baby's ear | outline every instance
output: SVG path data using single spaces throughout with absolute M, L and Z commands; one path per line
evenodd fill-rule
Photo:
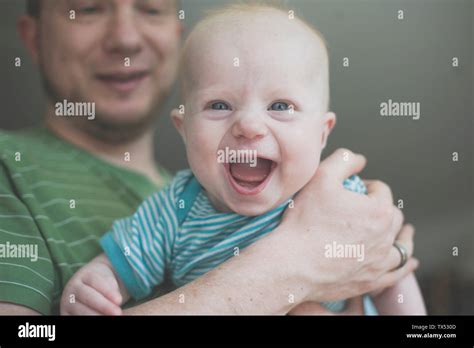
M 321 139 L 322 148 L 323 150 L 326 146 L 328 137 L 334 127 L 336 123 L 336 115 L 332 112 L 328 112 L 323 115 L 322 134 Z
M 176 108 L 171 111 L 171 115 L 170 116 L 173 123 L 175 127 L 181 136 L 184 142 L 186 143 L 184 128 L 184 106 L 182 109 L 181 107 L 178 109 Z

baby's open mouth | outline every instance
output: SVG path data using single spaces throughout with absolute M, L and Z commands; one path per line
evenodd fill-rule
M 232 186 L 238 193 L 246 195 L 255 195 L 262 191 L 266 186 L 277 164 L 271 160 L 259 157 L 255 163 L 230 163 L 225 165 L 229 180 Z

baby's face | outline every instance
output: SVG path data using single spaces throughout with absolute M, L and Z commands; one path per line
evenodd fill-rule
M 185 114 L 181 115 L 174 111 L 173 118 L 185 141 L 189 163 L 194 173 L 207 192 L 213 204 L 222 211 L 232 211 L 244 215 L 259 215 L 279 205 L 301 189 L 314 174 L 319 165 L 321 152 L 325 145 L 326 139 L 335 121 L 335 115 L 326 112 L 325 88 L 327 88 L 327 65 L 323 46 L 311 53 L 303 38 L 285 39 L 269 36 L 267 27 L 261 23 L 246 23 L 246 32 L 227 30 L 201 41 L 197 50 L 191 47 L 189 55 L 189 85 L 185 94 Z M 248 163 L 228 163 L 246 159 Z M 237 157 L 245 153 L 247 158 Z M 298 33 L 281 33 L 294 35 Z

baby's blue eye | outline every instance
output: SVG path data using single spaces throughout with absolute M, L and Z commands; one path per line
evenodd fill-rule
M 274 102 L 270 107 L 271 110 L 276 111 L 285 111 L 289 109 L 290 107 L 288 103 L 284 102 Z
M 215 102 L 210 105 L 211 109 L 216 110 L 229 110 L 230 108 L 226 103 L 222 102 Z

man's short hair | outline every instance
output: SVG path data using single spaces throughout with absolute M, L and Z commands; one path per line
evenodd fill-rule
M 40 13 L 41 0 L 26 0 L 26 13 L 31 16 L 36 18 L 39 17 Z
M 37 18 L 40 16 L 41 6 L 41 1 L 43 0 L 26 0 L 26 13 L 31 16 Z M 175 4 L 177 8 L 180 8 L 180 0 L 175 0 L 174 4 Z

